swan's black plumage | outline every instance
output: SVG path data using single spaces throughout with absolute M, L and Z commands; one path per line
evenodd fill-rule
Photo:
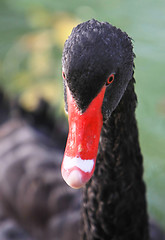
M 109 94 L 108 102 L 105 101 L 103 105 L 103 113 L 110 113 L 116 107 L 126 88 L 128 83 L 132 76 L 134 55 L 133 53 L 131 40 L 126 33 L 125 33 L 108 23 L 101 23 L 93 19 L 77 26 L 72 32 L 65 44 L 62 61 L 66 80 L 68 86 L 71 91 L 73 96 L 82 112 L 85 111 L 89 104 L 98 93 L 108 77 L 113 72 L 116 76 L 116 81 L 107 89 L 106 94 Z
M 115 74 L 115 79 L 113 83 L 107 87 L 102 105 L 103 123 L 95 171 L 93 176 L 84 189 L 83 214 L 83 226 L 84 224 L 83 239 L 86 240 L 110 239 L 117 240 L 145 240 L 149 239 L 148 220 L 145 193 L 145 185 L 143 181 L 143 172 L 142 157 L 139 145 L 137 126 L 135 116 L 135 111 L 137 99 L 134 90 L 134 79 L 133 75 L 134 63 L 134 54 L 131 40 L 127 34 L 107 23 L 101 23 L 95 20 L 91 20 L 77 26 L 72 32 L 65 44 L 63 56 L 63 70 L 66 78 L 64 86 L 68 86 L 80 110 L 84 112 L 92 100 L 98 93 L 105 84 L 107 79 L 110 74 Z
M 81 196 L 80 192 L 74 191 L 65 184 L 60 173 L 60 168 L 65 139 L 65 132 L 58 129 L 59 123 L 55 119 L 51 113 L 51 109 L 48 103 L 41 101 L 40 105 L 32 112 L 27 111 L 17 104 L 7 98 L 3 91 L 0 91 L 0 113 L 2 112 L 0 119 L 0 210 L 0 240 L 52 240 L 56 239 L 65 240 L 78 240 L 79 236 L 80 208 Z
M 104 123 L 101 135 L 100 145 L 97 160 L 95 172 L 93 177 L 84 190 L 83 219 L 91 223 L 85 227 L 84 235 L 84 239 L 120 239 L 124 240 L 132 239 L 136 240 L 145 239 L 149 239 L 148 228 L 148 219 L 146 207 L 145 190 L 145 186 L 142 177 L 143 173 L 142 160 L 142 156 L 139 148 L 137 127 L 134 113 L 136 104 L 136 96 L 134 92 L 134 78 L 129 83 L 126 91 L 116 110 L 112 113 L 111 118 Z

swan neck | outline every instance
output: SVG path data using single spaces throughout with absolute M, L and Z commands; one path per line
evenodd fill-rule
M 111 116 L 103 125 L 101 135 L 99 148 L 94 176 L 84 190 L 84 198 L 83 215 L 85 231 L 84 236 L 91 236 L 83 239 L 98 239 L 135 240 L 148 240 L 148 220 L 145 193 L 145 185 L 143 181 L 143 161 L 139 145 L 137 125 L 135 117 L 136 100 L 136 95 L 134 91 L 134 79 L 132 79 L 129 84 L 125 93 L 118 106 Z

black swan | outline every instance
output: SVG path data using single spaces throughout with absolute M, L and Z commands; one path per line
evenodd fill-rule
M 69 133 L 61 169 L 62 175 L 67 184 L 74 188 L 79 188 L 84 186 L 83 191 L 83 201 L 82 218 L 83 224 L 82 239 L 87 240 L 109 239 L 118 240 L 145 240 L 149 239 L 149 229 L 146 199 L 146 190 L 143 178 L 143 170 L 142 155 L 140 149 L 138 138 L 138 131 L 135 116 L 135 111 L 137 99 L 134 89 L 134 56 L 132 42 L 126 33 L 105 22 L 100 22 L 93 19 L 76 26 L 65 43 L 62 60 L 62 65 L 64 88 L 65 108 L 68 113 L 69 127 Z
M 60 173 L 60 169 L 65 143 L 65 133 L 58 128 L 59 124 L 52 116 L 50 106 L 42 100 L 36 110 L 32 112 L 27 111 L 17 104 L 10 101 L 2 91 L 0 91 L 0 111 L 1 115 L 0 120 L 0 240 L 52 240 L 56 239 L 63 240 L 78 240 L 79 232 L 81 197 L 80 192 L 75 191 L 66 185 L 63 180 Z
M 73 190 L 65 184 L 60 175 L 60 166 L 65 142 L 55 120 L 49 114 L 49 107 L 43 100 L 38 109 L 30 113 L 16 105 L 11 105 L 0 91 L 0 218 L 0 240 L 80 240 L 79 228 L 82 230 L 81 239 L 111 239 L 115 240 L 134 239 L 148 239 L 147 219 L 144 184 L 142 180 L 142 159 L 137 139 L 138 137 L 134 112 L 136 104 L 136 97 L 134 92 L 133 65 L 133 57 L 131 41 L 126 34 L 106 23 L 100 23 L 93 20 L 76 27 L 66 44 L 63 56 L 63 71 L 66 105 L 66 111 L 74 114 L 69 116 L 70 130 L 69 150 L 64 153 L 70 157 L 69 153 L 76 153 L 76 149 L 72 143 L 77 132 L 80 141 L 82 132 L 75 125 L 79 119 L 79 126 L 83 132 L 84 143 L 78 142 L 77 149 L 81 157 L 97 154 L 97 147 L 91 143 L 96 141 L 97 146 L 100 137 L 99 151 L 94 174 L 84 188 L 84 201 L 81 221 L 80 210 L 82 195 L 80 190 Z M 81 179 L 82 172 L 73 172 L 71 179 L 63 172 L 66 181 L 75 187 L 80 187 L 91 177 L 91 173 L 87 174 Z M 164 240 L 163 234 L 156 225 L 152 223 L 151 228 L 151 240 Z M 101 132 L 101 137 L 96 131 L 96 140 L 91 140 L 97 124 Z M 80 119 L 86 113 L 92 118 L 85 122 Z M 79 118 L 73 113 L 71 109 L 76 109 Z M 74 180 L 75 175 L 79 176 L 78 180 Z M 86 147 L 86 154 L 81 152 Z M 85 129 L 90 133 L 87 137 Z M 91 117 L 88 109 L 92 110 Z M 64 163 L 63 167 L 70 166 Z M 76 166 L 75 171 L 80 171 Z M 100 123 L 96 121 L 98 116 Z M 93 114 L 95 108 L 97 112 Z M 59 145 L 59 136 L 61 140 Z

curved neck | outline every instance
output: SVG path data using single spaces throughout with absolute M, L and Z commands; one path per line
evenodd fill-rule
M 143 176 L 142 156 L 140 150 L 138 138 L 138 133 L 135 116 L 136 100 L 136 95 L 134 91 L 134 79 L 132 79 L 129 84 L 125 93 L 117 108 L 113 113 L 110 119 L 104 122 L 101 135 L 96 167 L 93 177 L 84 189 L 83 219 L 84 227 L 83 239 L 94 240 L 98 239 L 119 240 L 148 240 L 148 221 L 145 196 L 145 186 L 142 178 Z

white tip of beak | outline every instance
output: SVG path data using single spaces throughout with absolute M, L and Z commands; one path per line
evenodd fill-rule
M 82 180 L 81 172 L 77 170 L 75 170 L 71 171 L 71 172 L 67 178 L 67 180 L 64 175 L 63 177 L 64 179 L 69 186 L 75 189 L 78 189 L 84 186 L 85 184 Z

